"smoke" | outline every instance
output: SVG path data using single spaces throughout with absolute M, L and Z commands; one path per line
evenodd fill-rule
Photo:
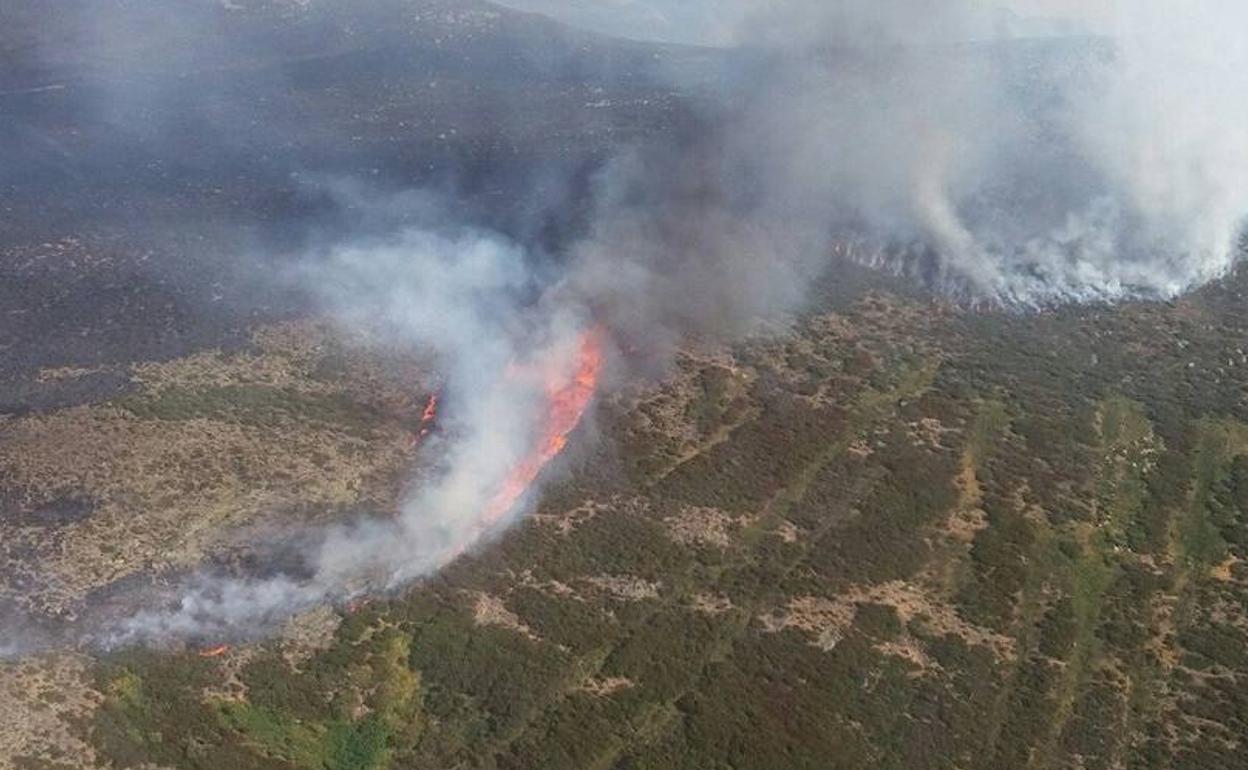
M 1137 0 L 1128 7 L 1072 7 L 1062 24 L 1040 23 L 991 10 L 972 0 L 792 0 L 735 3 L 737 48 L 712 57 L 718 89 L 705 93 L 707 54 L 669 55 L 670 74 L 694 113 L 687 125 L 614 150 L 591 183 L 586 213 L 547 253 L 497 233 L 467 225 L 451 206 L 431 207 L 419 195 L 352 199 L 367 235 L 318 234 L 292 277 L 329 313 L 354 330 L 429 352 L 443 378 L 442 433 L 428 449 L 440 459 L 428 482 L 413 490 L 395 517 L 364 519 L 317 534 L 306 551 L 304 574 L 249 579 L 200 573 L 178 587 L 175 602 L 131 617 L 104 635 L 109 644 L 256 632 L 314 604 L 395 589 L 436 570 L 496 532 L 524 509 L 523 502 L 495 512 L 495 497 L 543 441 L 550 380 L 574 378 L 586 330 L 603 322 L 615 337 L 651 351 L 669 349 L 691 334 L 730 338 L 763 316 L 794 311 L 842 255 L 908 274 L 948 292 L 1013 305 L 1173 295 L 1225 273 L 1232 265 L 1248 202 L 1248 43 L 1238 36 L 1248 12 L 1227 0 L 1198 0 L 1177 13 L 1161 0 Z M 538 190 L 506 190 L 526 218 L 515 230 L 534 234 L 579 184 L 570 181 L 548 200 Z M 265 129 L 246 141 L 271 150 Z M 143 98 L 163 102 L 165 93 L 144 89 Z M 228 59 L 228 36 L 217 41 Z
M 323 533 L 308 555 L 308 575 L 242 579 L 202 573 L 189 581 L 172 607 L 143 612 L 127 620 L 104 641 L 119 644 L 192 636 L 220 638 L 269 629 L 292 614 L 323 602 L 391 590 L 438 569 L 500 530 L 523 509 L 523 500 L 499 495 L 547 437 L 548 384 L 575 379 L 589 318 L 585 310 L 567 296 L 555 297 L 539 282 L 522 249 L 495 234 L 463 229 L 444 232 L 411 228 L 394 235 L 335 246 L 300 267 L 297 280 L 311 289 L 340 321 L 361 333 L 427 352 L 435 360 L 444 384 L 439 409 L 441 432 L 429 449 L 440 458 L 430 480 L 412 492 L 395 518 L 376 518 L 345 524 Z
M 1248 42 L 1235 32 L 1248 20 L 1243 4 L 1214 0 L 1186 4 L 1181 12 L 1162 0 L 1075 9 L 1065 28 L 1098 33 L 1019 40 L 1016 19 L 986 12 L 980 3 L 921 0 L 793 2 L 757 8 L 744 28 L 744 42 L 766 53 L 768 65 L 731 132 L 755 161 L 750 167 L 780 192 L 878 244 L 872 258 L 948 289 L 1013 304 L 1173 295 L 1221 275 L 1232 266 L 1248 202 L 1248 144 L 1242 136 L 1248 113 Z
M 714 3 L 643 0 L 633 3 L 582 2 L 566 14 L 601 29 L 646 10 L 657 37 L 739 45 L 737 61 L 724 76 L 732 105 L 713 117 L 692 150 L 699 160 L 685 163 L 686 150 L 663 156 L 608 185 L 677 208 L 652 211 L 626 213 L 631 223 L 599 225 L 606 241 L 642 236 L 634 252 L 687 253 L 760 286 L 765 299 L 788 297 L 811 276 L 810 257 L 792 251 L 825 242 L 825 250 L 844 251 L 850 241 L 858 258 L 970 298 L 1023 306 L 1175 295 L 1227 273 L 1238 257 L 1248 201 L 1248 41 L 1239 33 L 1248 21 L 1248 7 L 1230 0 L 1196 0 L 1179 8 L 1166 0 L 999 0 L 787 0 L 781 3 L 745 0 Z M 766 259 L 766 268 L 743 266 L 727 257 L 704 259 L 703 250 L 739 245 L 744 259 Z M 702 200 L 679 199 L 689 173 L 700 180 Z M 707 299 L 739 299 L 714 279 Z M 676 188 L 677 201 L 651 190 L 657 184 Z M 684 297 L 693 286 L 677 283 Z

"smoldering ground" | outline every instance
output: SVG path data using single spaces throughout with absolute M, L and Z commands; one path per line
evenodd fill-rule
M 1248 152 L 1242 139 L 1248 56 L 1233 34 L 1246 13 L 1225 0 L 1205 0 L 1185 9 L 1182 23 L 1158 0 L 1073 24 L 1079 35 L 1024 40 L 987 22 L 977 3 L 904 1 L 826 3 L 795 1 L 747 7 L 737 50 L 666 57 L 669 81 L 648 86 L 678 92 L 690 117 L 678 127 L 614 143 L 573 172 L 558 164 L 509 181 L 505 232 L 490 228 L 451 197 L 368 192 L 359 182 L 329 184 L 330 211 L 353 210 L 347 226 L 303 228 L 296 268 L 282 267 L 321 309 L 349 326 L 433 352 L 446 378 L 447 441 L 437 478 L 406 500 L 397 519 L 348 523 L 308 541 L 301 571 L 248 579 L 204 572 L 179 585 L 172 600 L 90 634 L 113 643 L 256 631 L 312 604 L 400 586 L 441 566 L 495 530 L 479 516 L 491 494 L 532 444 L 541 412 L 541 388 L 505 375 L 519 361 L 567 368 L 583 329 L 600 321 L 618 336 L 668 350 L 691 332 L 731 339 L 760 317 L 795 311 L 844 252 L 946 290 L 1011 306 L 1174 294 L 1218 276 L 1232 267 L 1248 189 Z M 249 142 L 262 149 L 277 141 L 263 125 Z M 272 280 L 272 265 L 257 257 L 258 280 Z M 310 154 L 285 159 L 306 165 Z
M 717 125 L 718 149 L 690 171 L 701 183 L 700 200 L 667 217 L 667 221 L 694 223 L 667 240 L 680 247 L 702 223 L 701 212 L 724 213 L 730 227 L 709 228 L 713 234 L 745 226 L 792 235 L 800 254 L 769 237 L 784 253 L 770 264 L 803 280 L 823 264 L 806 252 L 837 239 L 863 240 L 859 253 L 874 263 L 912 275 L 945 290 L 1015 305 L 1173 295 L 1226 273 L 1237 257 L 1248 197 L 1248 144 L 1240 134 L 1248 114 L 1248 43 L 1232 32 L 1246 20 L 1243 6 L 1221 0 L 1201 0 L 1182 9 L 1154 0 L 1117 6 L 1091 3 L 1059 28 L 1079 33 L 1021 38 L 981 3 L 912 1 L 747 3 L 739 40 L 757 59 L 736 86 L 737 102 Z M 641 188 L 659 175 L 643 170 L 634 184 Z M 703 209 L 701 199 L 721 204 Z M 776 288 L 770 275 L 760 285 Z

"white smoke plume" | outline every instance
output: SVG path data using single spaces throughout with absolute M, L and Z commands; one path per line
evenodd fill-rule
M 740 43 L 759 57 L 739 99 L 688 142 L 621 155 L 600 176 L 593 222 L 562 265 L 559 286 L 546 300 L 524 254 L 499 236 L 470 232 L 450 236 L 417 231 L 333 250 L 327 263 L 309 275 L 336 314 L 349 323 L 436 350 L 446 367 L 450 411 L 459 418 L 440 479 L 407 502 L 398 520 L 342 527 L 321 542 L 310 581 L 213 582 L 186 595 L 177 611 L 143 615 L 127 623 L 126 639 L 222 630 L 368 588 L 390 588 L 439 568 L 481 537 L 479 513 L 532 439 L 535 395 L 501 375 L 525 350 L 568 349 L 586 317 L 579 301 L 565 307 L 549 297 L 581 297 L 626 337 L 673 342 L 691 330 L 725 335 L 763 314 L 799 307 L 809 284 L 826 271 L 838 241 L 866 243 L 860 256 L 972 296 L 1023 305 L 1142 296 L 1170 296 L 1225 273 L 1232 265 L 1248 199 L 1248 44 L 1239 34 L 1248 12 L 1227 0 L 1201 0 L 1178 11 L 1160 0 L 1142 0 L 1108 13 L 1101 9 L 1070 26 L 1096 35 L 1020 41 L 977 3 L 922 0 L 792 0 L 748 12 Z
M 697 104 L 699 124 L 641 147 L 621 148 L 597 177 L 589 222 L 538 272 L 532 255 L 500 235 L 455 226 L 453 214 L 431 227 L 328 245 L 299 278 L 345 324 L 433 352 L 445 378 L 443 461 L 430 484 L 414 491 L 396 518 L 344 525 L 313 540 L 307 575 L 249 579 L 201 575 L 182 587 L 174 605 L 133 616 L 107 635 L 110 643 L 255 632 L 313 604 L 396 587 L 442 566 L 496 530 L 486 506 L 533 443 L 541 416 L 541 387 L 506 371 L 528 359 L 566 368 L 591 315 L 624 339 L 671 347 L 689 332 L 730 336 L 759 316 L 800 308 L 811 285 L 845 252 L 947 289 L 1016 306 L 1177 294 L 1232 268 L 1248 201 L 1248 6 L 1227 0 L 1061 3 L 1066 20 L 1049 26 L 1026 23 L 974 0 L 741 0 L 730 5 L 743 19 L 722 58 L 721 89 Z M 705 81 L 674 66 L 676 82 Z
M 440 568 L 501 529 L 523 506 L 492 511 L 497 495 L 540 438 L 546 408 L 543 377 L 524 376 L 526 370 L 567 380 L 576 370 L 581 341 L 589 322 L 586 312 L 571 300 L 544 299 L 520 248 L 496 235 L 473 231 L 446 234 L 410 229 L 394 236 L 333 248 L 299 276 L 341 321 L 358 330 L 431 353 L 443 378 L 442 432 L 433 448 L 441 457 L 432 480 L 411 493 L 396 518 L 352 522 L 330 530 L 317 540 L 309 564 L 310 576 L 236 578 L 202 574 L 189 581 L 173 605 L 143 612 L 126 620 L 104 642 L 118 644 L 191 637 L 227 638 L 269 629 L 294 613 L 327 601 L 340 601 L 368 592 L 389 591 Z
M 743 41 L 769 53 L 773 64 L 741 122 L 750 153 L 771 155 L 760 167 L 780 189 L 808 196 L 906 253 L 883 261 L 907 268 L 925 254 L 924 277 L 948 287 L 1016 304 L 1173 295 L 1226 273 L 1233 263 L 1248 206 L 1248 42 L 1240 32 L 1248 21 L 1248 6 L 1228 0 L 1199 0 L 1181 5 L 1155 0 L 1067 9 L 1066 30 L 1083 30 L 1080 36 L 1024 38 L 981 3 L 904 0 L 793 1 L 760 5 L 743 28 Z

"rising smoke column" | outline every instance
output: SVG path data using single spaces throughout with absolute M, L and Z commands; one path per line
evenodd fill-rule
M 1069 8 L 1066 28 L 1082 34 L 1020 40 L 1027 31 L 1003 27 L 979 3 L 902 0 L 793 1 L 759 5 L 742 34 L 744 42 L 767 54 L 770 69 L 732 134 L 774 195 L 812 199 L 834 218 L 880 244 L 874 256 L 899 269 L 917 269 L 938 285 L 1012 303 L 1033 304 L 1130 296 L 1170 296 L 1223 274 L 1233 263 L 1248 204 L 1248 41 L 1240 32 L 1248 23 L 1248 6 L 1228 0 L 1198 0 L 1180 5 L 1158 0 Z
M 202 573 L 181 588 L 174 604 L 129 618 L 103 641 L 111 645 L 189 637 L 216 638 L 255 634 L 319 603 L 396 589 L 443 566 L 496 533 L 521 513 L 539 476 L 562 451 L 589 408 L 602 377 L 608 341 L 606 330 L 592 322 L 578 302 L 538 284 L 521 249 L 497 235 L 473 231 L 445 234 L 413 229 L 394 236 L 335 248 L 299 276 L 341 321 L 357 330 L 426 350 L 436 359 L 445 382 L 440 394 L 428 402 L 420 425 L 427 448 L 441 458 L 430 480 L 405 499 L 397 518 L 351 522 L 325 532 L 312 551 L 309 577 L 234 578 Z M 435 434 L 425 430 L 436 414 L 440 430 Z
M 1155 0 L 1123 4 L 1108 31 L 1118 42 L 1118 55 L 1106 83 L 1077 102 L 1074 132 L 1116 195 L 1111 199 L 1126 226 L 1138 228 L 1128 246 L 1138 246 L 1142 259 L 1136 261 L 1125 255 L 1125 275 L 1163 294 L 1173 294 L 1225 273 L 1237 251 L 1248 205 L 1248 40 L 1241 33 L 1248 21 L 1248 6 L 1228 0 L 1199 0 L 1179 6 Z
M 1007 40 L 982 21 L 978 3 L 927 0 L 793 0 L 760 8 L 742 37 L 756 65 L 735 86 L 741 97 L 671 144 L 618 154 L 599 177 L 593 219 L 553 276 L 538 277 L 523 250 L 498 235 L 471 231 L 416 230 L 335 247 L 303 278 L 343 323 L 434 351 L 446 380 L 438 411 L 444 432 L 429 437 L 444 460 L 435 481 L 406 500 L 398 520 L 344 524 L 317 542 L 308 579 L 224 580 L 207 576 L 185 589 L 177 607 L 133 617 L 116 637 L 122 641 L 256 629 L 315 603 L 403 585 L 446 564 L 522 510 L 524 493 L 583 413 L 600 368 L 602 341 L 590 318 L 605 318 L 613 333 L 672 346 L 690 332 L 730 336 L 758 316 L 800 307 L 810 283 L 826 271 L 834 245 L 848 234 L 864 245 L 856 253 L 950 289 L 1021 305 L 1174 293 L 1227 271 L 1248 199 L 1248 166 L 1242 134 L 1248 102 L 1248 53 L 1235 35 L 1246 13 L 1226 0 L 1206 0 L 1185 6 L 1182 24 L 1161 0 L 1142 0 L 1088 30 L 1103 35 L 1040 41 Z
M 1248 202 L 1248 43 L 1248 6 L 1227 0 L 1062 3 L 1062 22 L 1030 22 L 970 0 L 790 0 L 780 3 L 739 1 L 745 9 L 725 102 L 673 148 L 647 149 L 618 159 L 600 181 L 600 209 L 590 238 L 576 249 L 586 268 L 576 274 L 589 294 L 611 296 L 624 324 L 662 329 L 724 329 L 756 314 L 801 306 L 806 288 L 839 251 L 959 295 L 1019 306 L 1174 295 L 1226 273 L 1234 263 Z

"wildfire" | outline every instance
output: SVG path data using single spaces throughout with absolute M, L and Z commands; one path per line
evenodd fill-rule
M 571 433 L 578 426 L 596 391 L 603 363 L 603 330 L 596 327 L 581 334 L 576 361 L 576 369 L 570 376 L 564 371 L 548 373 L 544 386 L 548 406 L 540 437 L 531 453 L 512 469 L 495 495 L 487 504 L 481 522 L 482 530 L 493 526 L 510 511 L 547 464 L 563 450 Z
M 214 658 L 222 656 L 230 649 L 229 645 L 220 645 L 212 648 L 199 651 L 198 656 L 202 658 Z
M 420 423 L 420 428 L 417 440 L 425 438 L 430 432 L 437 417 L 437 413 L 439 401 L 439 396 L 436 392 L 431 394 L 421 416 Z
M 427 426 L 436 419 L 438 403 L 438 393 L 433 393 L 429 398 L 428 402 L 422 414 L 421 421 L 421 426 Z

